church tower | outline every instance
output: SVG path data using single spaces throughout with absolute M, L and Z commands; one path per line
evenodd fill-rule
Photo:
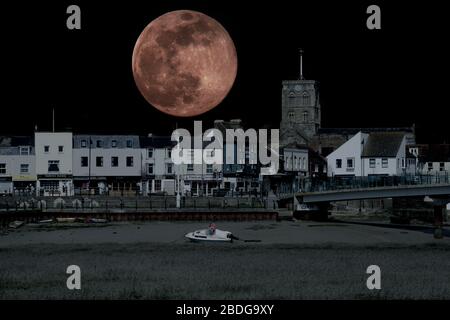
M 287 80 L 282 82 L 282 114 L 280 126 L 280 145 L 283 146 L 293 143 L 308 145 L 312 139 L 317 133 L 320 126 L 321 118 L 321 110 L 319 98 L 318 82 L 313 80 L 306 80 L 303 75 L 302 64 L 302 59 L 303 51 L 300 49 L 300 76 L 298 80 Z

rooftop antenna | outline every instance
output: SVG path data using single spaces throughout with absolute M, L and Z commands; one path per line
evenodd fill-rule
M 52 131 L 55 132 L 55 115 L 54 108 L 52 108 Z
M 303 71 L 302 61 L 303 55 L 303 51 L 304 53 L 303 49 L 299 49 L 300 59 L 300 78 L 298 79 L 303 80 L 304 80 Z

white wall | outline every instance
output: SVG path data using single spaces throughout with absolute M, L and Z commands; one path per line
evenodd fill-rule
M 35 180 L 36 178 L 35 163 L 35 155 L 0 155 L 0 163 L 6 163 L 6 174 L 0 174 L 0 177 L 8 176 L 9 177 L 21 176 L 22 177 L 28 176 L 30 179 Z M 28 169 L 29 169 L 28 173 L 20 173 L 21 164 L 28 164 Z
M 141 149 L 137 148 L 91 148 L 91 161 L 90 165 L 91 171 L 91 176 L 141 176 Z M 86 168 L 81 166 L 81 157 L 89 157 L 89 148 L 77 148 L 73 150 L 73 172 L 74 176 L 89 176 L 89 164 Z M 111 157 L 117 156 L 119 159 L 118 167 L 111 167 Z M 133 156 L 133 167 L 126 167 L 126 157 L 128 157 Z M 103 157 L 103 167 L 96 167 L 96 157 Z
M 142 166 L 145 174 L 149 174 L 148 171 L 148 164 L 151 163 L 153 164 L 153 175 L 158 176 L 169 174 L 167 170 L 167 164 L 172 164 L 171 158 L 169 157 L 168 148 L 153 148 L 153 157 L 149 158 L 148 155 L 148 148 L 143 148 L 141 152 L 142 152 Z M 175 172 L 175 167 L 173 164 L 172 169 L 172 174 L 176 173 Z
M 362 149 L 363 147 L 362 141 L 367 142 L 368 134 L 358 132 L 357 134 L 347 141 L 337 149 L 327 156 L 327 176 L 340 175 L 350 175 L 361 176 L 362 171 L 361 160 Z M 354 158 L 354 170 L 347 169 L 347 158 Z M 336 159 L 342 159 L 342 167 L 337 169 L 336 165 Z
M 432 166 L 432 170 L 430 171 L 427 169 L 429 168 L 428 165 L 429 162 L 427 162 L 422 165 L 422 174 L 450 174 L 450 162 L 444 162 L 444 171 L 440 171 L 440 162 L 431 162 Z
M 391 176 L 396 175 L 402 175 L 404 171 L 403 170 L 405 167 L 406 170 L 406 152 L 405 148 L 406 144 L 406 139 L 404 136 L 397 154 L 395 158 L 393 157 L 380 157 L 366 158 L 362 158 L 363 165 L 362 176 L 377 175 L 387 175 Z M 388 165 L 385 169 L 382 165 L 382 158 L 388 159 Z M 370 168 L 370 159 L 375 159 L 375 168 Z M 402 158 L 404 162 L 404 167 L 402 165 Z
M 36 170 L 36 174 L 40 175 L 47 174 L 61 174 L 72 175 L 72 133 L 68 132 L 36 132 L 35 137 Z M 59 172 L 48 172 L 48 160 L 59 160 Z M 49 146 L 49 153 L 44 152 L 44 146 Z M 64 147 L 62 154 L 58 150 L 59 145 Z
M 308 150 L 304 149 L 284 148 L 283 152 L 284 160 L 284 171 L 293 172 L 291 171 L 299 172 L 303 172 L 307 173 L 309 168 L 308 157 Z

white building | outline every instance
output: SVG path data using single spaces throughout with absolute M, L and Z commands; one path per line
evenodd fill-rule
M 450 144 L 436 144 L 434 145 L 421 145 L 417 147 L 418 151 L 419 161 L 419 169 L 422 174 L 439 175 L 450 175 Z
M 327 156 L 328 168 L 328 176 L 398 176 L 407 173 L 415 173 L 415 159 L 409 160 L 406 153 L 406 137 L 404 133 L 392 132 L 381 132 L 365 133 L 359 132 L 333 152 Z
M 27 137 L 19 137 L 14 136 L 10 137 L 0 137 L 0 194 L 17 194 L 32 193 L 35 191 L 36 183 L 35 158 L 33 142 L 31 138 Z
M 176 191 L 175 167 L 171 159 L 171 151 L 174 144 L 170 137 L 154 136 L 150 135 L 147 137 L 141 137 L 140 142 L 141 142 L 142 162 L 143 182 L 142 180 L 144 194 L 161 194 L 174 195 Z
M 214 192 L 220 188 L 222 177 L 223 160 L 218 163 L 209 164 L 205 163 L 202 157 L 201 163 L 191 164 L 182 164 L 175 167 L 176 172 L 181 178 L 181 190 L 182 194 L 185 194 L 197 196 L 205 196 L 214 195 Z M 186 150 L 191 153 L 192 160 L 194 155 L 194 149 Z
M 309 161 L 308 160 L 308 148 L 294 148 L 289 147 L 283 148 L 284 170 L 286 172 L 292 172 L 297 174 L 301 176 L 307 176 L 308 174 Z
M 403 133 L 391 132 L 378 132 L 374 133 L 370 133 L 368 138 L 364 146 L 362 156 L 362 176 L 375 176 L 379 175 L 384 176 L 399 176 L 408 173 L 414 173 L 415 163 L 407 163 L 406 150 L 406 137 Z
M 82 192 L 90 188 L 90 193 L 104 194 L 106 193 L 120 195 L 135 194 L 141 192 L 142 158 L 139 137 L 135 135 L 75 135 L 73 138 L 73 173 L 76 190 Z
M 369 134 L 359 132 L 338 148 L 327 156 L 327 176 L 362 176 L 362 166 L 361 157 L 363 150 L 364 144 L 367 140 Z
M 68 195 L 73 195 L 74 191 L 73 184 L 72 159 L 73 155 L 72 150 L 72 132 L 35 132 L 35 143 L 36 165 L 37 183 L 36 187 L 37 191 L 37 195 L 53 196 Z

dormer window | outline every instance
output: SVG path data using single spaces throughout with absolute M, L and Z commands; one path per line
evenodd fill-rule
M 20 155 L 29 155 L 30 153 L 30 147 L 28 146 L 23 146 L 21 147 L 20 148 Z

